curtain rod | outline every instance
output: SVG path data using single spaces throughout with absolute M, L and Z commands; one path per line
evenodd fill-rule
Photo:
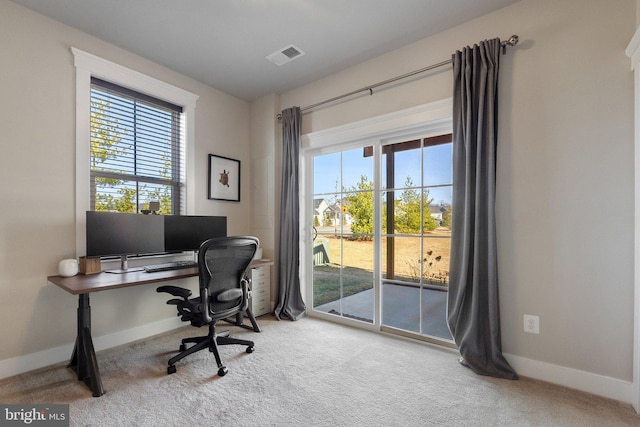
M 419 74 L 444 66 L 449 65 L 453 62 L 451 59 L 444 61 L 398 76 L 353 91 L 301 108 L 301 112 L 315 108 L 319 106 L 339 100 L 362 92 L 368 92 L 373 96 L 373 89 L 382 86 Z M 501 46 L 504 54 L 506 54 L 506 50 L 507 46 L 515 46 L 518 42 L 520 38 L 516 35 L 512 35 L 507 41 L 501 41 Z M 280 121 L 283 115 L 279 114 L 277 116 L 278 121 Z

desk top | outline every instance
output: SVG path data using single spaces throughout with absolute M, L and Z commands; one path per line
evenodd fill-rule
M 46 277 L 48 281 L 60 287 L 66 291 L 74 295 L 101 291 L 111 289 L 127 287 L 140 285 L 148 283 L 155 283 L 197 276 L 198 274 L 198 267 L 150 273 L 143 271 L 134 271 L 120 274 L 103 272 L 95 274 L 87 275 L 79 274 L 71 277 L 53 276 Z
M 76 295 L 106 290 L 140 285 L 144 284 L 175 280 L 197 276 L 198 274 L 198 267 L 174 270 L 149 273 L 142 271 L 133 271 L 120 274 L 100 272 L 102 273 L 87 275 L 80 274 L 69 277 L 63 277 L 58 275 L 46 277 L 49 282 L 58 286 L 71 294 Z M 255 260 L 250 265 L 250 269 L 273 264 L 271 260 Z

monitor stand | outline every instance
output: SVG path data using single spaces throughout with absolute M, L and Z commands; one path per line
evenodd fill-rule
M 129 269 L 128 266 L 128 255 L 122 255 L 121 258 L 121 268 L 119 269 L 115 269 L 105 270 L 105 273 L 120 274 L 121 274 L 138 271 L 142 271 L 144 269 L 142 268 L 135 268 Z

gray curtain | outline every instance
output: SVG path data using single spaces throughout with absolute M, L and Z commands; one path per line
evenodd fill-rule
M 498 287 L 495 207 L 496 158 L 498 121 L 498 80 L 500 53 L 500 39 L 492 39 L 456 52 L 452 57 L 454 78 L 453 111 L 453 212 L 449 289 L 447 319 L 449 328 L 462 356 L 461 362 L 479 374 L 511 379 L 518 379 L 517 375 L 502 355 Z
M 305 305 L 302 299 L 300 286 L 299 271 L 299 186 L 298 173 L 300 138 L 301 112 L 299 107 L 293 107 L 282 111 L 283 146 L 282 151 L 282 177 L 280 215 L 281 215 L 278 257 L 279 285 L 278 303 L 275 309 L 274 313 L 279 321 L 283 316 L 295 321 L 304 316 L 305 312 Z

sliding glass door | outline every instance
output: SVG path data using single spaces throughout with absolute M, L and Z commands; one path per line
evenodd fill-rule
M 312 220 L 314 233 L 313 243 L 313 309 L 319 311 L 371 323 L 373 323 L 375 315 L 374 298 L 374 224 L 373 158 L 363 156 L 363 148 L 315 156 L 313 160 L 313 201 Z
M 310 217 L 313 232 L 312 247 L 312 306 L 314 311 L 355 321 L 368 323 L 389 331 L 451 341 L 445 319 L 451 230 L 451 134 L 389 143 L 381 141 L 345 150 L 312 154 L 312 177 L 313 205 Z
M 427 138 L 422 138 L 382 146 L 381 188 L 382 210 L 379 215 L 382 224 L 381 243 L 381 254 L 382 326 L 445 340 L 452 340 L 446 322 L 446 304 L 448 285 L 452 203 L 451 146 L 451 134 Z

